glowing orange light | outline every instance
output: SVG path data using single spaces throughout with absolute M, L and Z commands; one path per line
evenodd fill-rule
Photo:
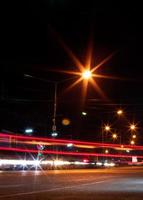
M 122 115 L 123 114 L 123 110 L 119 109 L 117 112 L 118 115 Z
M 82 74 L 82 78 L 85 79 L 90 79 L 92 76 L 92 74 L 90 70 L 85 70 Z
M 136 136 L 135 134 L 131 136 L 133 137 L 131 138 L 134 138 L 135 140 Z
M 109 125 L 106 125 L 104 129 L 106 130 L 104 131 L 110 131 L 110 129 L 111 129 Z
M 131 140 L 130 144 L 133 145 L 135 144 L 134 140 Z
M 108 154 L 109 152 L 108 148 L 107 150 L 106 148 L 105 153 Z
M 112 137 L 113 139 L 117 139 L 117 134 L 113 134 Z
M 135 124 L 131 124 L 130 127 L 131 130 L 135 130 L 136 129 L 136 125 Z

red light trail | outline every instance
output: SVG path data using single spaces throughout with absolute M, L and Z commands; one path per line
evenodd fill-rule
M 122 158 L 130 158 L 135 157 L 143 159 L 143 156 L 135 155 L 120 155 L 110 154 L 94 153 L 85 153 L 71 152 L 59 151 L 43 150 L 42 153 L 44 154 L 48 154 L 63 155 L 79 156 L 87 156 L 98 157 L 96 156 L 101 157 L 107 157 Z M 4 151 L 8 151 L 23 152 L 34 153 L 38 153 L 38 150 L 28 149 L 15 148 L 11 147 L 0 147 L 0 150 Z
M 59 143 L 67 145 L 69 143 L 80 145 L 86 145 L 90 146 L 89 145 L 97 147 L 114 148 L 122 148 L 120 149 L 125 148 L 135 150 L 143 150 L 143 146 L 129 145 L 112 144 L 108 143 L 100 143 L 92 142 L 88 142 L 73 140 L 57 139 L 46 138 L 38 137 L 25 136 L 19 135 L 12 135 L 8 134 L 0 133 L 0 137 L 7 138 L 23 140 L 31 140 L 38 141 L 43 142 L 41 141 L 55 143 Z

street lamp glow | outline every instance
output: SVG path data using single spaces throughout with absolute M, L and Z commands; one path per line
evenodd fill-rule
M 109 152 L 108 148 L 107 150 L 106 148 L 105 153 L 108 154 Z
M 134 140 L 131 140 L 130 144 L 133 145 L 135 144 Z
M 82 112 L 82 115 L 86 116 L 88 114 L 86 112 Z
M 117 113 L 119 116 L 123 114 L 123 110 L 119 109 L 117 112 Z
M 106 130 L 104 131 L 110 131 L 110 129 L 111 129 L 109 125 L 106 125 L 104 129 Z
M 131 138 L 136 139 L 136 135 L 135 134 L 131 136 L 133 137 Z
M 87 80 L 91 78 L 92 76 L 92 72 L 89 70 L 85 70 L 82 74 L 82 78 L 84 79 L 88 79 Z
M 130 127 L 131 130 L 135 130 L 136 128 L 137 127 L 133 124 L 131 124 Z
M 112 137 L 113 139 L 117 139 L 117 134 L 113 134 Z

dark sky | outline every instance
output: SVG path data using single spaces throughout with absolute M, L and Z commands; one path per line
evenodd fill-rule
M 84 139 L 93 140 L 99 140 L 101 123 L 113 123 L 118 131 L 120 124 L 122 124 L 122 131 L 127 130 L 128 122 L 137 121 L 139 128 L 139 134 L 141 134 L 143 125 L 143 95 L 142 38 L 142 11 L 141 6 L 135 2 L 126 4 L 103 1 L 89 1 L 53 0 L 42 0 L 40 1 L 34 1 L 4 2 L 1 6 L 1 54 L 0 58 L 1 64 L 1 77 L 0 128 L 12 131 L 23 132 L 24 128 L 29 126 L 35 128 L 35 134 L 47 135 L 51 132 L 53 97 L 54 86 L 41 80 L 24 78 L 24 74 L 30 74 L 36 77 L 54 81 L 60 81 L 71 77 L 69 75 L 48 71 L 52 69 L 67 70 L 79 70 L 58 40 L 62 40 L 74 53 L 83 64 L 85 64 L 85 57 L 89 42 L 92 41 L 93 51 L 92 64 L 95 65 L 101 61 L 111 53 L 116 52 L 113 57 L 100 68 L 98 72 L 102 74 L 125 78 L 128 80 L 113 80 L 97 79 L 99 85 L 111 101 L 106 102 L 91 86 L 89 86 L 85 104 L 82 108 L 81 103 L 81 83 L 67 94 L 62 94 L 65 89 L 72 81 L 67 82 L 59 85 L 58 92 L 58 110 L 57 115 L 58 129 L 60 133 L 60 137 L 70 137 Z M 118 120 L 114 112 L 118 107 L 122 107 L 125 111 L 126 115 L 123 121 Z M 60 123 L 64 117 L 68 117 L 71 121 L 71 126 L 65 127 Z M 88 114 L 84 119 L 80 114 L 82 110 L 86 110 Z

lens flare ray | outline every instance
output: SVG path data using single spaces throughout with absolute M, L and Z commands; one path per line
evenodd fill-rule
M 105 58 L 97 65 L 93 68 L 92 67 L 92 72 L 94 72 L 95 71 L 108 61 L 114 56 L 115 52 L 111 54 Z

